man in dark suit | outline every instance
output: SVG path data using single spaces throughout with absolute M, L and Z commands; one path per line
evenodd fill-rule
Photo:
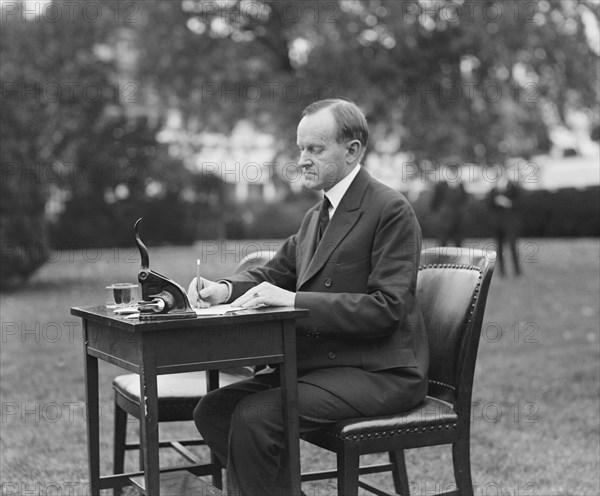
M 448 246 L 448 242 L 452 241 L 456 247 L 461 247 L 463 239 L 463 220 L 465 209 L 468 199 L 468 195 L 461 181 L 461 170 L 457 163 L 451 162 L 445 169 L 446 178 L 436 183 L 431 203 L 431 208 L 432 212 L 437 212 L 438 219 L 438 231 L 439 235 L 438 240 L 440 246 Z
M 508 242 L 512 258 L 515 275 L 518 276 L 522 273 L 519 262 L 518 245 L 518 240 L 520 224 L 519 207 L 519 202 L 521 195 L 521 188 L 517 183 L 509 179 L 506 173 L 499 180 L 497 184 L 488 192 L 487 199 L 488 206 L 491 211 L 491 222 L 497 245 L 497 258 L 501 277 L 506 274 L 506 265 L 504 259 L 504 251 L 503 246 L 505 242 Z
M 226 302 L 247 307 L 259 305 L 293 306 L 310 310 L 310 316 L 298 322 L 297 346 L 298 368 L 298 409 L 300 433 L 314 431 L 329 423 L 347 418 L 383 415 L 411 409 L 423 400 L 427 389 L 428 347 L 422 317 L 416 297 L 416 282 L 421 246 L 421 231 L 413 210 L 404 196 L 372 178 L 360 165 L 368 140 L 368 127 L 363 114 L 353 103 L 338 98 L 313 103 L 305 109 L 297 130 L 297 141 L 300 151 L 299 165 L 305 186 L 325 193 L 324 199 L 307 212 L 297 233 L 286 240 L 270 262 L 265 265 L 215 283 L 211 282 L 197 296 L 195 278 L 189 288 L 190 299 L 202 305 Z M 283 435 L 278 374 L 256 374 L 253 378 L 212 392 L 202 399 L 195 411 L 196 424 L 206 442 L 226 466 L 229 494 L 286 494 L 286 467 L 282 465 Z

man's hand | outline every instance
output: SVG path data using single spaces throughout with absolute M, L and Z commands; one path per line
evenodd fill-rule
M 200 278 L 200 292 L 198 295 L 197 286 L 197 278 L 194 278 L 191 282 L 188 289 L 188 297 L 193 307 L 203 308 L 207 308 L 211 306 L 220 304 L 225 302 L 229 295 L 229 289 L 227 284 L 214 282 L 204 278 Z
M 293 307 L 295 303 L 295 293 L 285 290 L 267 282 L 264 282 L 254 287 L 230 304 L 233 306 L 240 306 L 246 308 L 252 308 L 260 305 L 273 306 L 286 306 Z

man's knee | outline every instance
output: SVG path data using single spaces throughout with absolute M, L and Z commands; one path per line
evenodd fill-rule
M 205 405 L 203 404 L 205 397 L 203 397 L 198 403 L 194 409 L 193 413 L 193 417 L 196 427 L 200 432 L 203 427 L 205 422 L 204 421 L 207 417 L 205 413 Z
M 239 402 L 233 413 L 231 421 L 231 430 L 232 436 L 255 437 L 258 435 L 259 437 L 272 431 L 277 431 L 281 429 L 281 407 L 277 402 L 265 401 L 250 396 Z
M 219 410 L 219 405 L 223 406 L 218 395 L 213 393 L 209 393 L 201 398 L 201 399 L 196 406 L 193 412 L 193 418 L 197 428 L 202 433 L 213 423 L 222 418 L 225 412 Z

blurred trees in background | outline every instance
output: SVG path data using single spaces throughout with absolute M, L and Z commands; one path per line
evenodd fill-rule
M 2 93 L 1 132 L 1 162 L 2 170 L 0 228 L 2 247 L 1 277 L 3 286 L 26 277 L 46 260 L 48 250 L 47 221 L 44 215 L 46 202 L 51 188 L 62 182 L 65 163 L 77 163 L 77 156 L 95 140 L 95 128 L 105 117 L 105 108 L 112 95 L 110 87 L 110 68 L 91 57 L 92 49 L 98 38 L 109 33 L 100 25 L 90 29 L 89 24 L 62 21 L 58 23 L 27 21 L 5 17 L 8 4 L 3 2 L 0 45 Z M 81 91 L 81 86 L 89 82 L 99 93 L 99 98 L 86 98 Z
M 416 160 L 444 161 L 453 156 L 469 162 L 500 162 L 508 156 L 528 156 L 548 149 L 548 114 L 564 124 L 567 108 L 598 109 L 598 52 L 593 50 L 593 30 L 598 30 L 598 3 L 591 1 L 504 2 L 481 0 L 448 1 L 438 0 L 408 1 L 359 0 L 335 1 L 187 1 L 178 9 L 167 3 L 154 2 L 147 7 L 147 23 L 155 29 L 138 26 L 144 40 L 140 71 L 144 78 L 183 112 L 187 121 L 202 129 L 228 129 L 241 118 L 251 118 L 257 126 L 277 136 L 283 150 L 295 149 L 295 129 L 300 111 L 314 99 L 343 94 L 361 104 L 374 131 L 374 142 L 394 143 L 398 149 L 412 153 Z
M 187 0 L 163 2 L 32 2 L 33 8 L 19 2 L 2 2 L 1 56 L 2 102 L 2 219 L 2 283 L 27 276 L 46 259 L 49 230 L 55 246 L 112 246 L 130 243 L 131 225 L 139 215 L 153 218 L 153 229 L 144 229 L 150 242 L 186 243 L 198 238 L 223 235 L 224 183 L 193 168 L 185 142 L 173 154 L 173 144 L 159 138 L 174 110 L 178 110 L 180 129 L 189 137 L 205 132 L 228 133 L 242 118 L 277 139 L 272 159 L 295 158 L 295 130 L 301 110 L 314 99 L 343 95 L 355 100 L 365 111 L 373 132 L 371 151 L 408 152 L 416 164 L 444 163 L 449 157 L 470 163 L 502 162 L 508 157 L 527 157 L 548 150 L 551 125 L 568 125 L 568 110 L 583 110 L 598 125 L 598 3 L 590 0 L 524 2 L 481 0 L 434 1 L 334 0 L 329 1 Z

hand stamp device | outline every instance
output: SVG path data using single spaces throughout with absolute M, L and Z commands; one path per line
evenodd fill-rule
M 149 261 L 148 250 L 140 237 L 139 228 L 142 218 L 136 221 L 134 226 L 135 238 L 141 257 L 141 267 L 138 273 L 138 280 L 142 289 L 142 301 L 138 302 L 140 314 L 140 320 L 164 320 L 186 318 L 196 318 L 196 313 L 191 307 L 186 291 L 175 281 L 154 271 L 149 268 Z

